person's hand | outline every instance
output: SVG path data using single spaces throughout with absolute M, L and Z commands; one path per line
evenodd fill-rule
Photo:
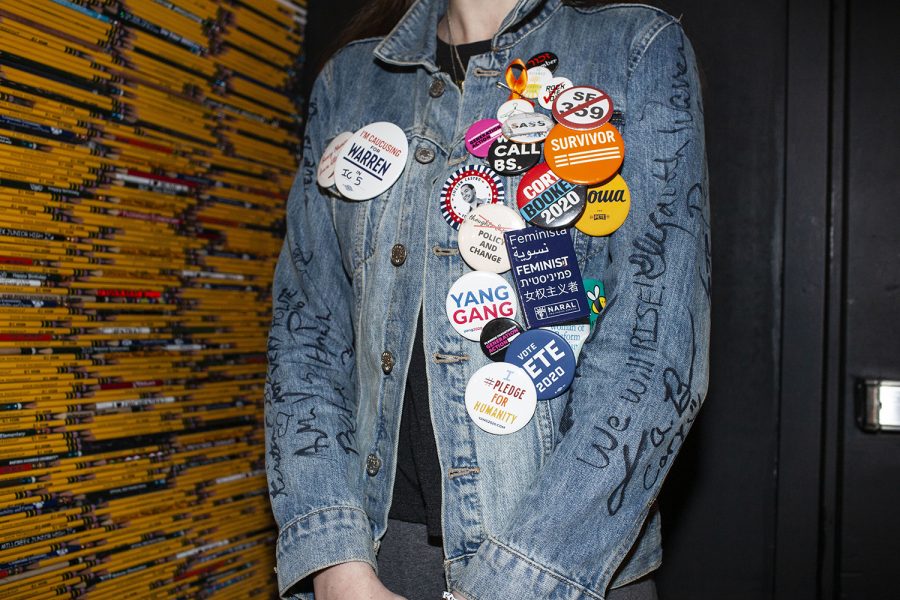
M 313 577 L 314 593 L 316 600 L 406 600 L 405 598 L 393 593 L 385 587 L 368 564 L 363 562 L 354 561 L 340 564 L 324 569 Z

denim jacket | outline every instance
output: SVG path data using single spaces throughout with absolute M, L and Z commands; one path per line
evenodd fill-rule
M 287 232 L 275 275 L 265 403 L 267 469 L 271 504 L 278 525 L 277 572 L 281 597 L 311 598 L 310 574 L 345 561 L 364 561 L 376 568 L 376 553 L 386 530 L 394 480 L 403 395 L 418 314 L 421 306 L 432 420 L 443 474 L 443 538 L 448 586 L 474 600 L 605 598 L 607 592 L 655 570 L 662 556 L 656 497 L 707 392 L 710 300 L 710 240 L 702 105 L 693 51 L 677 20 L 653 7 L 629 4 L 574 8 L 555 0 L 520 0 L 493 39 L 491 52 L 470 59 L 463 92 L 434 63 L 437 24 L 447 0 L 419 0 L 387 37 L 353 42 L 332 58 L 318 78 L 311 97 L 302 164 L 288 202 Z M 438 200 L 443 182 L 461 165 L 481 162 L 467 153 L 463 134 L 474 120 L 493 117 L 508 94 L 496 86 L 510 61 L 544 51 L 559 55 L 558 75 L 605 90 L 615 103 L 613 122 L 624 138 L 625 158 L 621 173 L 631 189 L 632 207 L 624 226 L 608 237 L 590 237 L 571 229 L 582 276 L 604 280 L 608 302 L 582 352 L 574 383 L 566 394 L 539 403 L 533 419 L 517 433 L 499 436 L 482 431 L 469 419 L 463 400 L 468 378 L 488 361 L 477 344 L 457 335 L 445 316 L 445 298 L 452 282 L 470 270 L 458 254 L 456 232 L 443 220 Z M 330 139 L 376 121 L 390 121 L 403 129 L 410 143 L 405 170 L 391 189 L 368 201 L 352 202 L 316 185 L 315 168 Z M 507 204 L 513 206 L 519 177 L 504 177 Z

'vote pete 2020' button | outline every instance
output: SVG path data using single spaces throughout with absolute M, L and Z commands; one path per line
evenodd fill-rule
M 504 362 L 493 362 L 482 367 L 472 375 L 467 384 L 465 392 L 465 403 L 468 414 L 477 426 L 488 433 L 504 435 L 513 433 L 523 428 L 533 417 L 536 407 L 537 394 L 531 377 L 520 367 Z
M 609 122 L 597 129 L 585 131 L 574 130 L 559 124 L 555 126 L 546 139 L 544 147 L 544 156 L 547 163 L 558 176 L 570 182 L 588 185 L 603 182 L 611 178 L 621 166 L 624 156 L 624 145 L 618 130 Z
M 446 299 L 446 314 L 453 328 L 465 338 L 474 341 L 479 341 L 482 329 L 490 320 L 501 317 L 515 318 L 518 310 L 513 288 L 505 279 L 498 274 L 480 271 L 473 271 L 462 276 L 451 286 Z
M 458 247 L 462 257 L 470 267 L 476 270 L 497 273 L 502 273 L 511 269 L 503 232 L 526 228 L 526 223 L 517 212 L 503 204 L 483 204 L 472 210 L 466 217 L 458 230 Z
M 555 332 L 542 329 L 532 329 L 521 334 L 510 343 L 505 360 L 520 367 L 534 380 L 538 400 L 548 400 L 558 396 L 568 389 L 574 378 L 576 366 L 576 355 L 566 340 Z
M 522 144 L 503 139 L 498 139 L 491 147 L 487 159 L 490 166 L 498 173 L 504 175 L 514 175 L 524 172 L 536 165 L 542 159 L 542 151 L 538 143 Z
M 517 192 L 517 204 L 523 217 L 534 225 L 547 229 L 558 229 L 567 227 L 578 221 L 585 209 L 585 188 L 562 179 L 551 171 L 547 163 L 541 163 L 532 169 L 521 178 Z
M 357 131 L 342 147 L 337 157 L 335 169 L 335 184 L 344 197 L 353 200 L 367 200 L 379 195 L 388 189 L 397 181 L 405 167 L 408 153 L 408 141 L 402 129 L 393 123 L 381 121 L 369 124 Z

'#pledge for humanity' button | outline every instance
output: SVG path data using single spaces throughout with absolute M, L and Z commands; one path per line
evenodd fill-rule
M 465 401 L 468 414 L 478 427 L 489 433 L 502 435 L 514 433 L 524 427 L 532 419 L 536 406 L 536 391 L 533 381 L 525 371 L 519 367 L 506 362 L 496 362 L 484 366 L 474 373 L 466 386 Z

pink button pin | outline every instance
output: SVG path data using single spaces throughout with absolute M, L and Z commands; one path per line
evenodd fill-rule
M 502 134 L 502 124 L 496 119 L 482 119 L 472 124 L 468 129 L 465 137 L 467 150 L 474 156 L 481 158 L 485 158 L 488 154 L 490 147 Z

